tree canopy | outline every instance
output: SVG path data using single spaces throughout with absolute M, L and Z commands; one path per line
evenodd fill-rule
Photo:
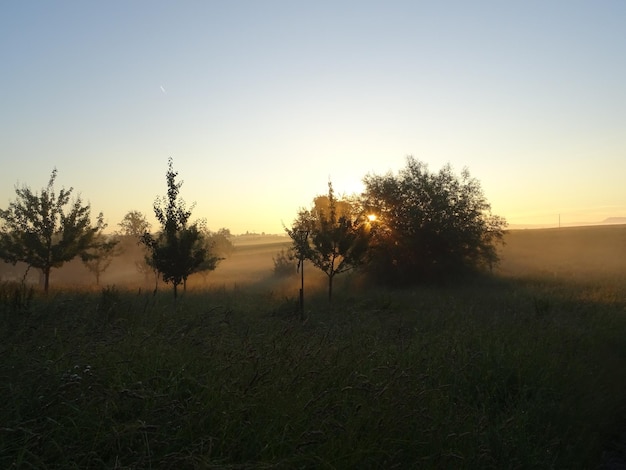
M 80 255 L 82 261 L 87 270 L 95 275 L 96 285 L 100 285 L 100 277 L 110 266 L 114 257 L 118 256 L 123 252 L 119 243 L 119 236 L 115 235 L 105 235 L 102 233 L 97 233 L 94 239 L 91 247 Z
M 429 171 L 427 165 L 409 156 L 405 167 L 397 174 L 369 175 L 364 178 L 365 190 L 362 203 L 377 215 L 377 228 L 370 251 L 369 270 L 390 282 L 407 282 L 413 280 L 439 279 L 485 266 L 492 266 L 498 259 L 496 245 L 502 238 L 507 223 L 503 218 L 491 214 L 491 207 L 484 195 L 479 182 L 464 168 L 459 178 L 448 164 L 436 173 Z
M 125 214 L 125 215 L 120 223 L 118 223 L 120 234 L 124 236 L 139 238 L 151 230 L 151 224 L 147 221 L 146 216 L 141 212 L 136 210 L 132 210 Z
M 23 262 L 29 266 L 41 270 L 44 281 L 44 291 L 48 292 L 51 269 L 60 267 L 77 256 L 87 252 L 93 246 L 95 236 L 105 227 L 102 212 L 98 216 L 96 225 L 92 226 L 90 216 L 90 205 L 82 203 L 80 195 L 70 201 L 73 189 L 61 189 L 57 195 L 54 188 L 57 170 L 53 169 L 47 186 L 40 193 L 34 192 L 27 186 L 16 187 L 16 200 L 10 203 L 6 210 L 0 210 L 0 218 L 2 222 L 0 229 L 0 258 L 12 263 Z

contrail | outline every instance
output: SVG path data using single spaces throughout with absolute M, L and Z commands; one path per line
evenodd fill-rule
M 167 94 L 167 93 L 164 87 L 163 86 L 162 84 L 160 87 L 161 91 L 165 94 Z

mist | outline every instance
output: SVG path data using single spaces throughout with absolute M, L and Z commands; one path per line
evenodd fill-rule
M 581 280 L 592 278 L 623 278 L 626 270 L 626 225 L 607 225 L 603 226 L 593 226 L 540 229 L 511 230 L 504 237 L 504 245 L 500 251 L 501 261 L 495 271 L 503 276 L 520 277 L 536 276 L 562 279 Z
M 588 279 L 619 280 L 625 278 L 626 240 L 626 225 L 608 225 L 604 226 L 569 227 L 563 228 L 512 230 L 505 234 L 503 246 L 499 249 L 500 263 L 494 267 L 494 275 L 513 278 L 542 278 L 579 281 Z M 199 273 L 190 276 L 187 283 L 187 290 L 218 289 L 230 291 L 240 289 L 263 291 L 287 298 L 298 297 L 301 279 L 298 273 L 285 277 L 276 276 L 274 272 L 274 257 L 291 245 L 289 237 L 278 235 L 245 235 L 231 237 L 235 248 L 232 254 L 221 261 L 214 271 Z M 89 272 L 78 257 L 51 272 L 51 289 L 73 289 L 98 290 L 107 286 L 128 290 L 152 291 L 157 287 L 159 291 L 167 291 L 172 287 L 160 281 L 155 282 L 155 274 L 138 270 L 137 263 L 143 255 L 140 246 L 131 244 L 126 246 L 122 255 L 114 258 L 108 269 L 101 274 L 100 283 L 96 284 L 95 274 Z M 27 284 L 35 286 L 40 284 L 40 272 L 21 263 L 14 266 L 7 263 L 0 263 L 0 281 L 21 282 L 24 278 Z M 327 290 L 327 277 L 310 263 L 304 262 L 306 295 L 312 295 Z M 358 281 L 350 273 L 337 276 L 338 283 L 358 285 Z
M 192 274 L 187 281 L 187 290 L 213 289 L 234 290 L 243 288 L 270 291 L 285 297 L 297 296 L 301 280 L 300 275 L 295 272 L 291 276 L 283 277 L 274 275 L 274 259 L 281 250 L 286 249 L 291 245 L 291 238 L 280 235 L 247 235 L 235 236 L 230 239 L 235 248 L 231 254 L 220 261 L 215 270 Z M 108 268 L 100 276 L 100 281 L 98 285 L 94 274 L 89 272 L 78 257 L 51 272 L 50 279 L 51 289 L 73 289 L 96 290 L 109 286 L 114 286 L 120 289 L 131 290 L 153 291 L 155 287 L 160 291 L 170 290 L 172 286 L 156 279 L 154 273 L 140 268 L 143 252 L 139 245 L 126 242 L 121 255 L 114 258 Z M 0 263 L 0 281 L 17 282 L 24 280 L 28 285 L 37 286 L 41 281 L 40 271 L 36 269 L 29 269 L 25 263 L 19 263 L 14 266 L 8 263 Z M 326 288 L 326 276 L 309 263 L 305 261 L 305 288 L 308 294 Z

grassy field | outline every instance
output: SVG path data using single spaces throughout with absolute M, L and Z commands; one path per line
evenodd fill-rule
M 436 468 L 598 468 L 626 426 L 626 226 L 510 232 L 502 254 L 503 262 L 492 276 L 461 285 L 393 291 L 378 289 L 358 290 L 355 278 L 346 277 L 337 285 L 335 301 L 329 306 L 322 290 L 308 289 L 304 316 L 296 308 L 298 277 L 280 282 L 266 278 L 278 245 L 239 248 L 223 281 L 195 286 L 175 303 L 167 290 L 154 295 L 117 286 L 94 291 L 56 290 L 48 298 L 4 284 L 0 290 L 0 429 L 0 468 Z M 235 265 L 246 269 L 239 279 Z

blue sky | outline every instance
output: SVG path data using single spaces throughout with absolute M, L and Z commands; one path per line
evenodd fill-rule
M 168 156 L 185 183 L 180 194 L 189 203 L 196 201 L 194 216 L 206 218 L 209 228 L 229 227 L 235 234 L 247 231 L 279 233 L 316 194 L 325 193 L 329 177 L 338 193 L 359 191 L 365 174 L 401 170 L 408 154 L 428 163 L 433 171 L 449 162 L 459 173 L 464 166 L 480 181 L 494 212 L 514 224 L 557 224 L 559 213 L 563 222 L 597 221 L 610 216 L 626 216 L 626 32 L 626 3 L 621 1 L 552 1 L 511 2 L 323 1 L 212 2 L 208 1 L 4 2 L 0 5 L 0 144 L 0 208 L 13 199 L 16 182 L 37 189 L 45 186 L 53 166 L 59 170 L 58 185 L 71 186 L 91 203 L 94 215 L 101 210 L 113 228 L 128 210 L 138 209 L 151 217 L 154 197 L 164 194 Z

